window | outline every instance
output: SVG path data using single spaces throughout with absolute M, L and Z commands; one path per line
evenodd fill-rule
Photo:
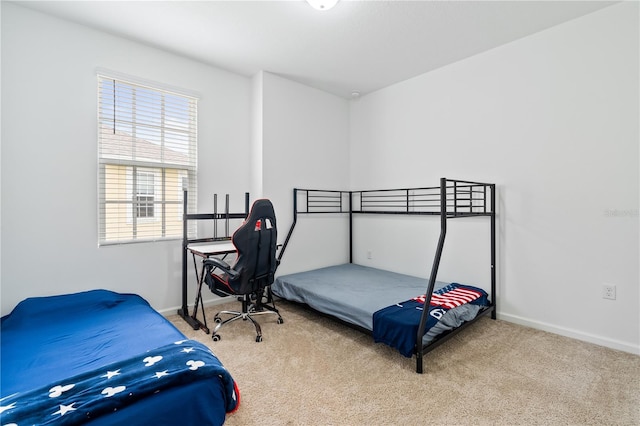
M 137 185 L 136 192 L 136 214 L 137 218 L 154 218 L 154 174 L 152 173 L 141 171 L 136 171 L 137 175 L 136 179 L 134 180 Z
M 135 83 L 99 74 L 98 79 L 99 223 L 99 244 L 107 244 L 182 238 L 183 191 L 188 190 L 190 208 L 196 205 L 197 145 L 197 99 L 191 96 Z

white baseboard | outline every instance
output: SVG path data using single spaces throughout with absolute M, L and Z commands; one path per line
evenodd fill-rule
M 590 334 L 537 321 L 510 314 L 498 313 L 498 318 L 505 321 L 564 336 L 610 348 L 638 355 L 640 355 L 640 346 L 629 343 Z

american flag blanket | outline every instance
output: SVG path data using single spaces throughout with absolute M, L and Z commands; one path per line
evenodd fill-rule
M 373 318 L 373 333 L 374 341 L 384 343 L 395 348 L 406 357 L 411 357 L 414 352 L 419 325 L 426 298 L 424 294 L 413 299 L 384 308 L 374 313 Z M 435 291 L 432 295 L 425 332 L 434 326 L 447 311 L 467 303 L 485 306 L 488 302 L 488 295 L 484 290 L 470 286 L 453 283 Z
M 45 387 L 4 397 L 0 402 L 1 424 L 32 425 L 57 424 L 64 425 L 83 424 L 104 414 L 112 412 L 145 397 L 182 384 L 197 380 L 221 380 L 225 389 L 227 413 L 233 411 L 239 402 L 238 390 L 231 376 L 216 357 L 205 345 L 193 340 L 183 340 L 147 352 L 133 358 L 107 365 L 102 368 L 54 383 Z

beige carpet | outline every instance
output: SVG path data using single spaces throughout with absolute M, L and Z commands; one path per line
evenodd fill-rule
M 393 349 L 373 342 L 372 337 L 286 302 L 278 302 L 285 324 L 277 324 L 274 316 L 261 317 L 264 341 L 256 344 L 254 329 L 247 321 L 236 321 L 220 329 L 222 340 L 214 343 L 205 332 L 192 330 L 180 317 L 173 316 L 169 319 L 185 334 L 208 345 L 233 375 L 241 391 L 241 409 L 227 417 L 227 425 L 569 425 L 640 425 L 640 356 L 630 354 L 501 321 L 484 319 L 425 356 L 425 375 L 415 373 L 415 360 L 403 357 Z M 210 326 L 215 312 L 221 309 L 236 309 L 240 304 L 234 302 L 206 308 Z

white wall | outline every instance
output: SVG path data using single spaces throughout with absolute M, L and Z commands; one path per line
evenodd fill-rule
M 264 196 L 270 198 L 274 204 L 278 221 L 279 241 L 283 242 L 293 219 L 292 188 L 348 190 L 349 171 L 348 145 L 349 127 L 349 101 L 336 96 L 266 72 L 262 76 L 263 100 L 262 130 L 263 146 L 263 184 Z M 319 221 L 306 217 L 300 217 L 278 270 L 278 275 L 348 261 L 347 222 L 345 218 L 329 218 Z
M 97 104 L 96 67 L 105 68 L 199 93 L 199 211 L 212 211 L 212 193 L 230 193 L 241 210 L 244 206 L 242 194 L 250 189 L 250 173 L 236 173 L 236 166 L 249 161 L 250 129 L 251 80 L 171 54 L 38 13 L 3 1 L 2 12 L 2 213 L 1 311 L 4 315 L 23 298 L 100 288 L 139 293 L 158 309 L 172 309 L 180 304 L 181 262 L 181 241 L 97 247 Z
M 439 176 L 493 182 L 499 184 L 499 290 L 498 311 L 501 318 L 633 352 L 640 353 L 639 234 L 639 172 L 638 3 L 629 2 L 611 7 L 363 97 L 351 104 L 351 182 L 353 187 L 392 187 L 437 184 Z M 482 227 L 465 242 L 460 231 L 446 245 L 440 277 L 449 280 L 468 280 L 481 262 L 467 257 L 464 245 L 486 239 L 486 228 Z M 438 229 L 435 222 L 431 231 L 423 233 L 430 239 L 404 238 L 401 253 L 389 263 L 397 269 L 414 269 L 421 258 L 431 261 Z M 603 300 L 601 296 L 603 282 L 617 285 L 617 301 Z M 361 259 L 365 250 L 389 251 L 369 240 L 357 248 Z M 472 223 L 451 222 L 450 228 L 473 230 Z M 425 277 L 431 264 L 424 266 Z
M 261 71 L 252 77 L 252 115 L 251 119 L 252 125 L 251 150 L 250 151 L 252 176 L 251 191 L 252 196 L 259 198 L 263 197 L 263 184 L 262 180 L 263 174 L 263 137 L 262 133 L 263 123 L 263 72 Z

